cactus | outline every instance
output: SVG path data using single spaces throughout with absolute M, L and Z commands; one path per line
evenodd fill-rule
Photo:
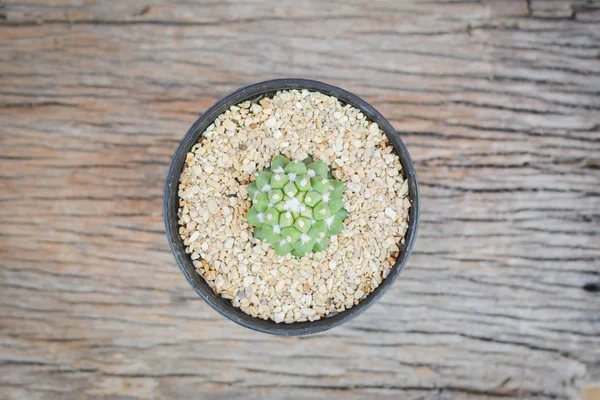
M 347 211 L 343 208 L 344 202 L 342 198 L 344 187 L 343 183 L 333 178 L 326 164 L 321 161 L 313 162 L 311 157 L 303 161 L 297 160 L 291 161 L 281 154 L 274 157 L 270 167 L 257 174 L 254 181 L 248 185 L 248 192 L 252 205 L 247 214 L 247 222 L 255 228 L 254 234 L 256 238 L 272 245 L 276 253 L 282 256 L 290 253 L 296 257 L 301 257 L 312 251 L 323 251 L 327 246 L 330 236 L 340 234 L 343 228 L 343 222 L 347 216 Z

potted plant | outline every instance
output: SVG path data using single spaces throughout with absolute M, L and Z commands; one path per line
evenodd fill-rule
M 202 115 L 189 130 L 173 157 L 165 188 L 164 212 L 167 235 L 178 265 L 196 292 L 224 316 L 246 327 L 268 333 L 286 335 L 308 334 L 325 330 L 349 320 L 374 303 L 391 285 L 404 267 L 415 240 L 419 212 L 417 180 L 410 157 L 398 134 L 384 117 L 363 100 L 344 90 L 319 82 L 300 79 L 279 79 L 260 83 L 243 88 L 221 100 Z

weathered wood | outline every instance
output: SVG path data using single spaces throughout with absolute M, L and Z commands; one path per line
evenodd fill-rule
M 597 398 L 600 385 L 600 40 L 600 13 L 598 3 L 576 2 L 526 2 L 416 1 L 240 2 L 69 2 L 0 2 L 0 232 L 1 272 L 0 398 L 288 398 L 292 399 L 433 398 Z M 176 267 L 167 245 L 161 218 L 162 185 L 170 157 L 196 115 L 238 86 L 280 76 L 315 78 L 343 87 L 365 98 L 390 119 L 401 134 L 415 160 L 422 193 L 422 221 L 414 255 L 394 288 L 373 309 L 346 325 L 313 337 L 279 339 L 248 331 L 220 317 L 194 294 Z

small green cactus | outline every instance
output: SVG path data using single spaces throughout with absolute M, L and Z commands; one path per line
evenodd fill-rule
M 342 198 L 344 187 L 343 183 L 333 178 L 326 164 L 321 161 L 314 162 L 310 157 L 303 161 L 297 160 L 291 161 L 281 154 L 274 157 L 270 167 L 257 174 L 255 181 L 248 185 L 248 193 L 252 202 L 252 206 L 247 213 L 247 222 L 255 228 L 254 237 L 272 245 L 278 255 L 285 255 L 289 253 L 296 257 L 300 257 L 312 251 L 322 251 L 326 248 L 330 236 L 340 234 L 343 228 L 343 222 L 347 216 L 347 211 L 343 208 L 344 202 Z

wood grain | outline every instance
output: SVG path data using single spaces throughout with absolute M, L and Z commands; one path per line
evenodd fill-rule
M 126 1 L 0 1 L 0 286 L 0 398 L 107 398 L 460 399 L 465 398 L 596 399 L 600 380 L 600 4 L 568 1 L 307 1 L 300 4 L 289 1 Z M 162 189 L 168 163 L 182 136 L 200 112 L 239 86 L 276 77 L 309 77 L 349 89 L 377 107 L 399 130 L 415 161 L 422 192 L 422 221 L 415 251 L 400 279 L 379 303 L 354 321 L 321 335 L 286 339 L 250 332 L 222 318 L 194 294 L 176 267 L 167 244 L 161 217 Z

